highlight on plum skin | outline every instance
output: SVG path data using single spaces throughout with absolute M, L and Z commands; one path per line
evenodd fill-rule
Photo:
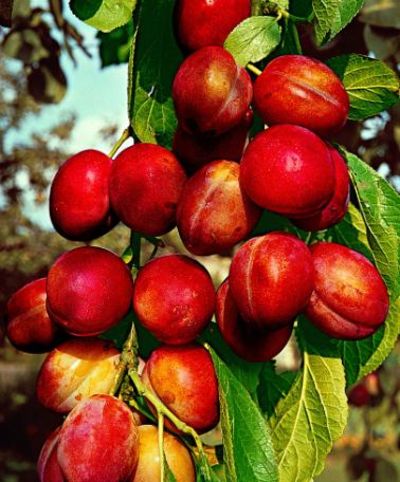
M 280 353 L 289 341 L 292 332 L 293 322 L 280 328 L 273 330 L 260 330 L 248 325 L 242 318 L 236 304 L 229 286 L 229 279 L 226 279 L 217 290 L 217 296 L 216 321 L 222 336 L 225 341 L 236 354 L 243 359 L 250 362 L 262 362 L 270 360 Z
M 178 69 L 173 82 L 172 95 L 179 124 L 182 129 L 189 133 L 198 135 L 217 136 L 228 131 L 240 123 L 242 118 L 248 110 L 252 99 L 252 84 L 249 74 L 242 68 L 237 65 L 231 54 L 221 47 L 210 46 L 198 50 L 185 59 Z
M 139 461 L 132 482 L 160 482 L 160 455 L 158 437 L 159 437 L 158 430 L 154 425 L 143 425 L 138 428 L 139 434 Z M 195 482 L 196 478 L 195 470 L 192 458 L 188 450 L 178 438 L 167 432 L 164 432 L 163 439 L 163 444 L 166 461 L 177 482 Z
M 253 203 L 243 191 L 239 182 L 239 165 L 235 162 L 224 160 L 218 160 L 206 165 L 189 179 L 185 186 L 178 205 L 177 214 L 178 229 L 183 242 L 187 249 L 192 253 L 198 255 L 225 254 L 241 241 L 246 238 L 255 227 L 261 216 L 261 209 Z
M 65 161 L 56 174 L 51 186 L 49 205 L 51 220 L 56 230 L 65 238 L 76 241 L 86 241 L 94 239 L 106 233 L 116 225 L 118 220 L 111 208 L 109 196 L 109 181 L 112 163 L 112 159 L 101 152 L 93 149 L 79 152 Z
M 346 122 L 349 110 L 349 97 L 341 81 L 329 67 L 316 59 L 300 55 L 283 55 L 271 61 L 257 79 L 254 85 L 254 105 L 266 124 L 270 125 L 283 124 L 293 124 L 305 127 L 323 136 L 331 135 L 341 129 Z
M 76 248 L 61 255 L 50 268 L 47 279 L 47 308 L 51 317 L 69 333 L 78 336 L 91 336 L 99 334 L 116 325 L 127 313 L 130 307 L 133 288 L 133 281 L 129 270 L 120 258 L 112 252 L 102 248 L 86 246 Z
M 6 330 L 7 336 L 11 343 L 19 350 L 29 353 L 43 353 L 49 351 L 61 341 L 63 335 L 58 325 L 50 318 L 46 308 L 46 302 L 47 298 L 46 289 L 46 278 L 40 278 L 25 285 L 13 294 L 8 301 L 7 306 L 7 323 Z
M 295 125 L 276 125 L 256 135 L 246 148 L 240 166 L 240 178 L 241 186 L 253 202 L 265 209 L 294 219 L 305 218 L 318 214 L 329 202 L 334 194 L 335 182 L 335 174 L 333 162 L 327 146 L 319 137 L 309 130 Z
M 214 0 L 211 2 L 208 0 L 178 0 L 176 10 L 176 18 L 177 36 L 183 48 L 189 51 L 193 51 L 206 46 L 222 46 L 227 36 L 239 23 L 247 18 L 251 15 L 251 0 Z
M 142 267 L 135 281 L 133 301 L 134 310 L 141 324 L 147 329 L 159 340 L 165 343 L 175 345 L 185 344 L 194 340 L 204 329 L 211 320 L 215 307 L 215 292 L 211 277 L 205 268 L 195 260 L 183 255 L 166 255 L 152 260 Z
M 61 413 L 68 413 L 81 401 L 95 394 L 110 393 L 117 377 L 120 353 L 111 342 L 94 338 L 86 338 L 84 339 L 72 339 L 63 343 L 53 350 L 45 359 L 38 376 L 36 388 L 36 394 L 40 403 L 48 409 Z
M 69 482 L 117 482 L 131 479 L 137 466 L 139 453 L 139 433 L 135 420 L 130 410 L 124 402 L 110 395 L 95 395 L 79 403 L 70 413 L 64 422 L 60 432 L 57 450 L 57 459 L 65 479 Z
M 380 274 L 374 265 L 363 255 L 345 246 L 336 243 L 326 242 L 318 242 L 310 247 L 315 270 L 315 287 L 305 311 L 306 315 L 315 326 L 331 337 L 348 340 L 357 340 L 372 335 L 385 321 L 389 307 L 389 300 L 386 286 Z
M 61 427 L 57 427 L 47 438 L 41 450 L 37 464 L 37 473 L 40 482 L 64 482 L 65 480 L 57 459 L 57 448 Z
M 164 345 L 154 350 L 146 363 L 142 378 L 145 385 L 182 421 L 193 428 L 199 433 L 204 433 L 215 427 L 219 420 L 218 382 L 211 357 L 207 350 L 200 345 L 168 346 Z M 166 427 L 170 430 L 177 432 L 176 427 L 166 419 Z
M 308 303 L 314 287 L 314 272 L 312 256 L 306 244 L 294 235 L 282 232 L 271 232 L 266 235 L 253 238 L 242 245 L 233 258 L 230 270 L 229 279 L 230 288 L 236 304 L 244 320 L 251 326 L 261 329 L 269 329 L 281 327 L 290 324 Z
M 139 143 L 125 149 L 114 160 L 111 172 L 109 189 L 111 202 L 113 208 L 123 223 L 134 231 L 151 236 L 157 236 L 165 234 L 176 226 L 176 207 L 184 185 L 187 179 L 184 169 L 172 152 L 161 146 L 145 143 Z
M 295 225 L 306 231 L 317 231 L 326 229 L 340 222 L 347 213 L 350 199 L 350 178 L 348 168 L 346 162 L 336 149 L 329 145 L 328 148 L 334 165 L 335 173 L 335 184 L 334 193 L 328 204 L 317 214 L 309 218 L 291 220 Z

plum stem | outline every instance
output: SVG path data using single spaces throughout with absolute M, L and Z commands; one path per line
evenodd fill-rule
M 130 136 L 130 129 L 128 126 L 122 133 L 120 137 L 116 142 L 109 153 L 109 157 L 113 158 L 117 152 L 120 148 Z
M 157 412 L 158 417 L 162 415 L 168 418 L 176 427 L 179 431 L 192 437 L 195 443 L 200 456 L 206 457 L 201 439 L 194 429 L 182 421 L 170 410 L 149 390 L 147 389 L 136 370 L 130 370 L 129 375 L 139 395 L 144 398 L 153 405 Z
M 123 345 L 123 349 L 121 353 L 120 358 L 118 369 L 113 386 L 111 393 L 115 395 L 117 394 L 122 386 L 127 369 L 128 370 L 133 369 L 137 369 L 138 365 L 138 346 L 136 329 L 133 319 L 132 324 L 128 337 Z
M 249 70 L 258 76 L 262 74 L 262 71 L 256 67 L 256 66 L 251 63 L 248 63 L 246 66 L 248 70 Z
M 163 482 L 165 477 L 165 468 L 164 447 L 164 416 L 162 413 L 158 413 L 158 440 L 159 446 L 160 468 L 160 481 Z

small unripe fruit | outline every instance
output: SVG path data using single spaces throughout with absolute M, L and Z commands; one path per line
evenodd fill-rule
M 177 10 L 176 21 L 178 33 L 178 37 L 183 47 L 189 51 L 193 51 L 206 46 L 222 46 L 229 33 L 242 21 L 251 15 L 251 0 L 179 0 L 177 4 Z
M 184 189 L 178 205 L 177 214 L 177 222 L 180 235 L 187 249 L 195 255 L 225 254 L 239 242 L 246 238 L 254 228 L 261 216 L 261 209 L 252 202 L 242 190 L 239 183 L 239 165 L 233 161 L 217 160 L 205 166 L 189 179 Z
M 328 335 L 336 338 L 354 340 L 366 337 L 375 332 L 384 322 L 388 313 L 389 303 L 387 289 L 378 271 L 370 261 L 358 252 L 339 244 L 326 242 L 320 242 L 311 246 L 315 272 L 315 287 L 305 312 L 310 321 Z
M 204 329 L 212 317 L 215 306 L 215 292 L 210 275 L 200 263 L 186 256 L 180 255 L 167 255 L 151 260 L 140 270 L 135 282 L 133 303 L 135 312 L 143 326 L 149 330 L 160 341 L 170 344 L 183 344 L 193 341 Z
M 231 129 L 239 123 L 248 109 L 252 98 L 252 85 L 250 77 L 245 70 L 237 65 L 232 55 L 221 47 L 205 47 L 188 56 L 181 65 L 174 79 L 172 94 L 179 123 L 181 127 L 189 133 L 213 136 L 221 134 Z
M 219 417 L 218 384 L 211 356 L 203 347 L 195 345 L 187 345 L 178 347 L 162 346 L 154 350 L 146 364 L 143 374 L 143 381 L 155 394 L 177 417 L 200 433 L 204 433 L 211 429 L 218 423 Z M 167 427 L 173 430 L 177 429 L 166 420 Z
M 293 235 L 281 232 L 273 232 L 266 235 L 254 238 L 248 241 L 241 247 L 233 258 L 230 270 L 229 282 L 234 300 L 243 318 L 251 325 L 260 329 L 280 327 L 291 323 L 308 302 L 314 286 L 313 281 L 313 264 L 311 254 L 306 244 Z
M 46 440 L 41 450 L 37 465 L 37 469 L 38 477 L 40 482 L 65 482 L 62 472 L 57 459 L 57 446 L 61 427 L 59 427 L 53 432 L 52 432 Z
M 300 55 L 283 55 L 270 62 L 262 73 L 257 79 L 254 86 L 254 101 L 256 108 L 267 125 L 282 124 L 293 124 L 305 127 L 322 135 L 329 135 L 341 129 L 346 121 L 349 110 L 349 97 L 341 81 L 330 68 L 318 60 Z
M 123 402 L 109 395 L 96 395 L 78 404 L 68 416 L 63 425 L 60 433 L 57 451 L 57 459 L 67 482 L 117 482 L 131 480 L 137 465 L 139 449 L 139 440 L 138 429 L 131 411 Z
M 328 146 L 334 166 L 335 172 L 335 184 L 334 193 L 332 198 L 327 205 L 323 208 L 321 212 L 309 218 L 294 220 L 294 224 L 304 230 L 309 231 L 317 231 L 326 229 L 340 222 L 344 217 L 348 209 L 350 197 L 350 180 L 347 166 L 343 158 L 335 148 Z
M 49 317 L 46 307 L 46 278 L 41 278 L 25 285 L 11 296 L 7 304 L 7 335 L 12 344 L 18 349 L 30 353 L 42 353 L 50 350 L 60 341 L 61 337 L 60 329 Z
M 109 197 L 109 183 L 112 161 L 107 155 L 95 150 L 85 150 L 69 158 L 59 169 L 51 185 L 50 198 L 50 215 L 55 229 L 64 237 L 71 240 L 82 241 L 94 239 L 106 233 L 117 223 L 117 219 L 111 209 Z
M 132 482 L 160 482 L 160 453 L 158 439 L 158 432 L 157 428 L 151 425 L 143 425 L 139 427 L 139 462 Z M 174 436 L 164 431 L 163 441 L 165 457 L 169 467 L 177 482 L 195 482 L 196 478 L 194 466 L 191 456 L 187 448 Z
M 109 342 L 97 339 L 72 339 L 60 345 L 47 356 L 42 366 L 38 376 L 36 391 L 39 402 L 47 408 L 62 413 L 68 413 L 82 400 L 86 399 L 95 394 L 109 393 L 113 386 L 117 377 L 120 352 Z
M 129 310 L 133 288 L 133 283 L 129 270 L 119 257 L 107 250 L 96 247 L 79 247 L 61 255 L 51 267 L 47 279 L 47 306 L 50 316 L 68 332 L 78 336 L 89 336 L 101 333 L 118 323 L 126 314 Z
M 119 154 L 114 161 L 110 179 L 110 195 L 112 206 L 122 222 L 133 230 L 147 235 L 158 236 L 166 233 L 172 229 L 176 223 L 175 217 L 177 204 L 186 179 L 186 175 L 183 168 L 173 153 L 163 147 L 151 144 L 143 143 L 129 147 Z
M 282 215 L 293 218 L 302 218 L 309 217 L 318 213 L 328 204 L 334 193 L 335 182 L 333 162 L 326 144 L 312 132 L 302 127 L 290 125 L 278 125 L 270 128 L 260 133 L 251 141 L 246 149 L 241 162 L 240 181 L 244 190 L 255 203 L 264 208 Z
M 239 124 L 232 129 L 219 136 L 210 138 L 204 138 L 201 136 L 195 136 L 185 132 L 182 128 L 178 127 L 174 137 L 174 144 L 173 149 L 176 154 L 188 172 L 192 172 L 213 161 L 220 159 L 225 159 L 239 162 L 242 156 L 243 152 L 248 140 L 248 132 L 252 122 L 253 112 L 249 109 Z
M 227 278 L 220 286 L 217 293 L 217 297 L 216 320 L 221 334 L 225 341 L 238 356 L 250 362 L 263 362 L 274 358 L 285 346 L 289 340 L 292 332 L 292 324 L 273 330 L 259 330 L 245 322 L 240 315 L 229 286 L 229 281 Z

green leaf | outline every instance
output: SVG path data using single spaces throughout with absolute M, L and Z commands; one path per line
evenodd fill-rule
M 215 466 L 211 467 L 208 460 L 205 456 L 200 456 L 195 459 L 196 467 L 196 482 L 224 482 L 227 480 L 220 473 L 220 471 L 214 469 Z
M 98 32 L 97 37 L 99 40 L 99 51 L 102 68 L 109 66 L 128 62 L 134 30 L 133 22 L 131 21 L 126 24 L 108 33 Z
M 210 349 L 219 383 L 219 387 L 221 414 L 221 420 L 224 448 L 224 461 L 226 465 L 226 475 L 229 481 L 277 482 L 278 478 L 274 453 L 268 428 L 263 416 L 258 407 L 252 399 L 247 391 L 233 375 L 227 366 L 212 349 Z
M 81 20 L 93 27 L 103 32 L 109 32 L 127 23 L 131 20 L 136 4 L 136 0 L 70 0 L 70 7 L 73 13 Z
M 267 57 L 279 44 L 281 35 L 281 30 L 276 18 L 267 16 L 253 16 L 240 23 L 229 35 L 225 41 L 224 46 L 234 57 L 237 63 L 242 66 L 246 66 L 250 61 L 255 63 Z
M 396 300 L 400 293 L 400 196 L 390 185 L 369 166 L 356 156 L 342 149 L 347 160 L 352 180 L 366 228 L 367 239 L 377 267 L 385 280 L 392 301 Z
M 346 27 L 357 14 L 363 6 L 364 0 L 340 0 L 339 3 L 335 18 L 333 20 L 330 31 L 329 40 L 333 39 L 344 27 Z
M 314 27 L 317 44 L 321 45 L 329 38 L 329 34 L 332 28 L 332 24 L 336 18 L 339 8 L 341 0 L 312 0 L 312 3 L 314 15 Z
M 131 57 L 129 68 L 130 74 L 129 91 L 129 114 L 131 125 L 136 135 L 141 142 L 159 143 L 168 148 L 172 148 L 172 142 L 177 123 L 171 93 L 173 79 L 178 67 L 182 60 L 182 55 L 174 37 L 172 21 L 175 1 L 171 0 L 145 0 L 143 4 L 139 15 L 138 32 L 136 36 L 136 44 Z
M 269 362 L 264 364 L 260 377 L 260 383 L 258 389 L 258 399 L 261 409 L 269 419 L 275 412 L 275 408 L 278 402 L 287 395 L 296 377 L 296 372 L 285 372 L 277 374 L 275 370 L 275 366 L 273 362 Z
M 348 211 L 342 221 L 328 230 L 325 235 L 325 239 L 334 242 L 348 246 L 361 253 L 373 262 L 374 259 L 371 251 L 368 245 L 367 229 L 360 211 L 352 204 L 350 203 Z
M 165 471 L 164 478 L 163 482 L 177 482 L 176 478 L 173 473 L 170 467 L 169 467 L 164 451 L 164 467 Z
M 298 334 L 299 341 L 304 353 L 302 371 L 298 375 L 287 396 L 279 402 L 276 408 L 276 415 L 270 420 L 274 445 L 277 456 L 279 475 L 279 479 L 286 482 L 305 481 L 311 480 L 323 470 L 325 458 L 332 448 L 334 443 L 342 434 L 346 424 L 347 410 L 344 369 L 340 358 L 336 355 L 334 344 L 330 356 L 323 357 L 318 354 L 321 347 L 321 340 L 319 332 L 311 326 L 310 331 L 302 324 Z
M 384 62 L 359 55 L 352 54 L 337 57 L 330 59 L 327 63 L 336 73 L 341 79 L 349 95 L 350 101 L 350 109 L 349 118 L 352 120 L 361 120 L 377 114 L 389 108 L 399 100 L 399 79 L 395 73 Z
M 230 348 L 223 339 L 217 327 L 216 323 L 210 323 L 209 327 L 206 330 L 201 337 L 202 341 L 206 342 L 215 350 L 218 355 L 229 367 L 233 374 L 244 387 L 248 390 L 251 395 L 255 398 L 260 379 L 260 375 L 263 368 L 263 363 L 250 363 L 237 356 Z

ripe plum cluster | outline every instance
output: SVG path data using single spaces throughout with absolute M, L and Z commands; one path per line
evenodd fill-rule
M 250 14 L 250 0 L 180 0 L 176 10 L 177 36 L 187 55 L 173 80 L 172 91 L 178 122 L 172 151 L 157 145 L 137 142 L 112 158 L 96 150 L 85 150 L 69 158 L 59 169 L 51 185 L 50 212 L 55 229 L 68 240 L 87 242 L 105 234 L 120 221 L 140 236 L 162 236 L 176 226 L 188 252 L 197 256 L 234 254 L 228 277 L 215 292 L 211 276 L 198 261 L 182 253 L 155 257 L 133 274 L 119 256 L 100 247 L 80 246 L 61 255 L 50 268 L 47 276 L 23 287 L 9 299 L 7 331 L 10 341 L 19 349 L 32 353 L 49 352 L 38 376 L 37 397 L 46 408 L 67 415 L 63 425 L 48 438 L 39 457 L 38 470 L 41 482 L 127 481 L 144 482 L 160 480 L 159 430 L 113 394 L 120 367 L 121 352 L 110 342 L 98 338 L 133 311 L 138 321 L 161 343 L 146 360 L 141 378 L 144 386 L 181 421 L 201 434 L 215 427 L 219 420 L 218 384 L 210 353 L 196 341 L 214 316 L 223 339 L 239 357 L 251 362 L 267 361 L 276 356 L 288 342 L 297 316 L 302 313 L 320 330 L 338 339 L 355 340 L 370 336 L 384 323 L 389 307 L 387 288 L 376 267 L 366 258 L 348 247 L 331 242 L 317 242 L 310 246 L 292 233 L 273 231 L 251 238 L 264 210 L 283 215 L 304 231 L 322 231 L 341 221 L 348 210 L 350 183 L 346 161 L 327 139 L 346 124 L 350 100 L 338 76 L 322 62 L 300 55 L 283 55 L 270 62 L 255 82 L 222 46 L 227 34 Z M 180 429 L 166 418 L 164 440 L 165 457 L 178 482 L 195 482 L 196 476 L 191 454 L 179 439 Z M 253 108 L 267 127 L 251 139 Z M 149 402 L 148 409 L 156 415 L 156 408 Z

